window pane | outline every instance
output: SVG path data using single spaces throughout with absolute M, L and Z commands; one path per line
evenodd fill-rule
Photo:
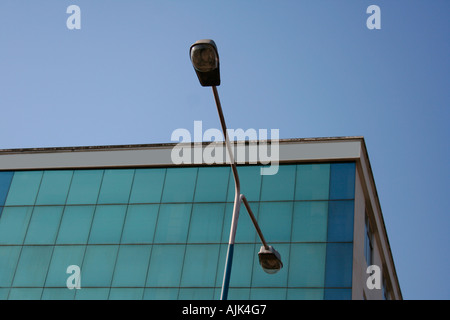
M 285 288 L 252 288 L 250 292 L 250 300 L 285 300 L 286 298 L 286 293 L 287 289 Z
M 147 278 L 147 282 L 146 286 L 151 287 L 178 287 L 180 283 L 181 273 L 185 249 L 185 245 L 154 245 L 152 249 L 151 258 Z
M 43 287 L 49 264 L 53 247 L 49 246 L 24 246 L 21 253 L 16 272 L 14 277 L 13 286 L 30 287 Z
M 15 172 L 0 172 L 0 207 L 4 205 L 9 189 L 14 173 Z M 1 211 L 0 213 L 1 215 Z
M 272 246 L 281 254 L 281 260 L 284 265 L 282 269 L 275 274 L 269 274 L 264 271 L 259 263 L 258 255 L 261 245 L 257 243 L 253 256 L 254 261 L 253 264 L 253 269 L 252 286 L 255 287 L 286 287 L 287 285 L 288 270 L 290 269 L 289 262 L 289 258 L 290 254 L 289 250 L 290 246 L 289 244 L 277 244 Z
M 181 280 L 181 286 L 190 287 L 214 287 L 216 275 L 217 263 L 219 252 L 219 245 L 208 244 L 204 245 L 187 245 L 184 262 L 182 279 Z
M 75 290 L 71 290 L 67 288 L 44 288 L 42 295 L 42 300 L 73 300 L 75 295 Z
M 72 265 L 75 265 L 81 268 L 84 254 L 85 250 L 85 246 L 55 246 L 52 256 L 50 266 L 49 268 L 45 285 L 47 287 L 63 287 L 67 290 L 67 280 L 71 273 L 67 273 L 67 268 Z M 83 285 L 83 279 L 81 276 L 81 288 Z
M 66 203 L 66 200 L 73 173 L 73 171 L 63 170 L 64 171 L 56 170 L 54 171 L 44 171 L 36 202 L 37 205 L 51 205 L 58 204 L 62 205 Z
M 266 175 L 262 176 L 262 180 L 261 201 L 284 200 L 294 200 L 294 192 L 296 173 L 296 165 L 280 165 L 279 168 L 278 173 L 274 175 Z
M 81 270 L 81 285 L 83 289 L 79 290 L 81 291 L 85 290 L 84 287 L 109 287 L 111 284 L 112 278 L 118 247 L 117 245 L 88 245 L 86 251 L 84 261 Z
M 305 165 L 297 165 L 297 176 L 295 192 L 295 200 L 327 200 L 329 196 L 330 167 L 330 164 L 309 164 Z
M 96 204 L 101 183 L 103 175 L 103 170 L 75 170 L 73 176 L 67 200 L 67 204 Z
M 161 204 L 156 228 L 155 243 L 186 243 L 192 206 L 192 204 Z
M 327 227 L 328 205 L 327 201 L 307 201 L 303 202 L 296 202 L 294 205 L 294 212 L 292 230 L 292 242 L 326 242 L 327 238 Z
M 41 207 L 35 207 L 33 211 L 27 232 L 25 240 L 25 244 L 55 244 L 56 237 L 61 219 L 62 212 L 64 207 L 62 206 L 43 206 Z
M 126 205 L 101 205 L 96 208 L 89 238 L 89 243 L 94 244 L 119 243 L 120 241 L 124 219 L 127 207 Z
M 178 293 L 179 289 L 177 288 L 146 288 L 144 291 L 144 295 L 143 299 L 146 300 L 176 300 L 178 296 Z
M 214 289 L 212 288 L 180 288 L 178 300 L 212 300 L 214 295 Z
M 202 167 L 198 169 L 198 176 L 196 185 L 195 198 L 195 202 L 224 202 L 226 201 L 228 185 L 228 179 L 230 172 L 230 167 Z
M 352 283 L 352 270 L 353 248 L 353 243 L 327 243 L 326 262 L 326 279 L 325 283 L 326 287 L 351 287 Z
M 23 244 L 26 232 L 33 209 L 33 207 L 4 207 L 2 215 L 0 218 L 0 244 Z
M 197 168 L 168 168 L 167 170 L 163 194 L 162 198 L 162 202 L 192 202 L 193 198 L 197 174 Z
M 328 242 L 349 241 L 353 241 L 353 233 L 354 200 L 348 201 L 329 201 L 328 226 Z
M 216 243 L 220 242 L 223 225 L 223 217 L 225 208 L 225 204 L 194 204 L 193 206 L 192 215 L 190 223 L 188 242 L 193 243 Z
M 20 246 L 0 246 L 0 287 L 10 287 L 11 285 L 14 274 L 19 256 L 21 248 Z
M 34 205 L 36 197 L 38 191 L 42 176 L 42 171 L 25 171 L 21 172 L 19 171 L 14 174 L 11 184 L 7 199 L 5 205 Z
M 235 243 L 242 242 L 255 242 L 256 233 L 255 228 L 247 210 L 243 203 L 241 204 L 240 209 L 238 220 L 238 224 L 235 237 Z M 222 242 L 227 244 L 229 240 L 234 204 L 232 203 L 227 203 L 225 211 L 225 216 L 222 234 Z M 249 204 L 255 216 L 258 217 L 259 203 L 257 202 L 250 202 Z
M 152 243 L 154 237 L 156 222 L 158 214 L 159 206 L 158 204 L 152 204 L 148 205 L 129 205 L 128 207 L 121 243 Z
M 325 288 L 324 299 L 327 300 L 351 300 L 352 298 L 352 289 L 335 289 L 327 288 L 326 290 Z
M 151 246 L 147 245 L 120 245 L 119 251 L 115 269 L 113 281 L 112 285 L 116 287 L 144 287 L 148 269 L 149 259 L 151 251 Z M 142 291 L 141 293 L 141 299 L 142 297 Z
M 56 243 L 59 244 L 86 244 L 88 239 L 94 212 L 96 206 L 66 206 L 63 215 Z
M 239 178 L 240 183 L 241 191 L 246 197 L 248 201 L 260 201 L 260 194 L 262 177 L 260 173 L 260 166 L 252 166 L 237 166 Z M 234 201 L 235 193 L 235 187 L 234 176 L 230 170 L 229 179 L 227 201 L 232 202 Z
M 111 288 L 109 296 L 109 300 L 142 300 L 143 293 L 144 289 L 142 288 Z
M 105 171 L 100 191 L 98 202 L 99 204 L 114 203 L 128 203 L 134 174 L 134 169 L 111 169 Z
M 263 233 L 265 239 L 270 242 L 289 242 L 291 233 L 293 204 L 291 202 L 261 202 L 260 206 L 258 219 L 258 223 Z
M 8 300 L 40 300 L 42 294 L 43 288 L 11 288 Z
M 354 162 L 350 163 L 335 163 L 331 164 L 330 171 L 330 199 L 354 199 L 355 185 L 355 163 Z
M 130 199 L 130 203 L 159 203 L 161 199 L 162 189 L 163 189 L 166 169 L 158 169 L 136 169 L 135 175 L 132 188 Z
M 83 286 L 81 290 L 76 290 L 75 295 L 75 300 L 107 300 L 109 295 L 110 288 L 85 288 Z
M 257 264 L 257 259 L 255 260 L 254 252 L 255 252 L 255 244 L 234 244 L 233 262 L 232 269 L 230 277 L 230 287 L 250 287 L 252 278 L 253 267 L 253 263 L 256 262 Z M 218 276 L 220 282 L 216 284 L 222 286 L 224 265 L 221 263 L 220 273 Z M 222 254 L 226 255 L 228 246 L 222 246 Z M 225 258 L 223 262 L 225 264 Z
M 310 288 L 306 289 L 302 288 L 288 288 L 287 293 L 287 299 L 290 300 L 323 300 L 324 296 L 324 289 L 320 288 Z
M 289 266 L 289 287 L 324 287 L 324 283 L 326 250 L 326 244 L 318 243 L 308 243 L 306 244 L 292 244 L 291 248 Z

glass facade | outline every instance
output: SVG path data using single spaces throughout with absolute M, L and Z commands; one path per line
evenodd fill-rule
M 234 183 L 230 168 L 209 166 L 158 168 L 70 170 L 53 170 L 0 172 L 0 299 L 219 299 L 220 295 L 234 199 Z M 257 254 L 261 245 L 246 209 L 241 205 L 228 299 L 351 299 L 355 178 L 355 162 L 342 163 L 298 164 L 280 165 L 278 174 L 271 176 L 260 176 L 260 166 L 242 166 L 238 167 L 242 191 L 249 201 L 267 241 L 280 252 L 284 267 L 278 274 L 268 275 L 259 266 Z M 69 278 L 74 275 L 66 270 L 75 264 L 80 270 L 80 289 L 68 289 Z

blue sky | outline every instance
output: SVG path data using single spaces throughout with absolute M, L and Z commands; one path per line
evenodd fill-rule
M 366 142 L 404 299 L 450 299 L 449 256 L 449 177 L 450 59 L 450 2 L 445 0 L 421 1 L 282 0 L 178 1 L 170 0 L 148 1 L 81 1 L 75 0 L 23 1 L 1 0 L 0 7 L 0 149 L 11 148 L 132 144 L 170 142 L 171 133 L 178 128 L 193 130 L 194 120 L 203 120 L 203 128 L 220 128 L 211 91 L 199 85 L 188 55 L 190 45 L 198 39 L 213 38 L 219 48 L 222 81 L 219 92 L 229 128 L 280 129 L 280 138 L 364 136 Z M 381 30 L 368 30 L 366 8 L 373 3 L 381 8 Z M 81 30 L 69 30 L 66 25 L 68 5 L 77 4 L 81 10 Z

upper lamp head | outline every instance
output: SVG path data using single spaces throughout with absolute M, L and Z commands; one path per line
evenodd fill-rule
M 196 41 L 190 48 L 190 58 L 201 85 L 204 86 L 216 86 L 220 85 L 220 79 L 219 58 L 218 51 L 216 45 L 214 41 L 210 39 L 205 39 Z

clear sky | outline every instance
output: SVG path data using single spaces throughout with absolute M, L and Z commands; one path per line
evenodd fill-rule
M 211 90 L 200 86 L 189 59 L 189 46 L 198 39 L 213 38 L 219 49 L 222 82 L 219 90 L 228 128 L 280 129 L 280 138 L 364 136 L 368 150 L 400 283 L 404 299 L 450 299 L 449 254 L 449 201 L 450 37 L 450 1 L 314 0 L 178 0 L 133 0 L 97 1 L 63 0 L 31 1 L 1 0 L 0 8 L 0 149 L 13 148 L 131 144 L 171 142 L 171 133 L 179 127 L 192 131 L 195 119 L 203 121 L 203 129 L 220 128 Z M 71 16 L 66 11 L 69 5 L 78 5 L 81 10 L 81 29 L 67 29 L 66 20 Z M 380 7 L 381 29 L 368 29 L 366 21 L 372 15 L 365 12 L 371 4 Z

